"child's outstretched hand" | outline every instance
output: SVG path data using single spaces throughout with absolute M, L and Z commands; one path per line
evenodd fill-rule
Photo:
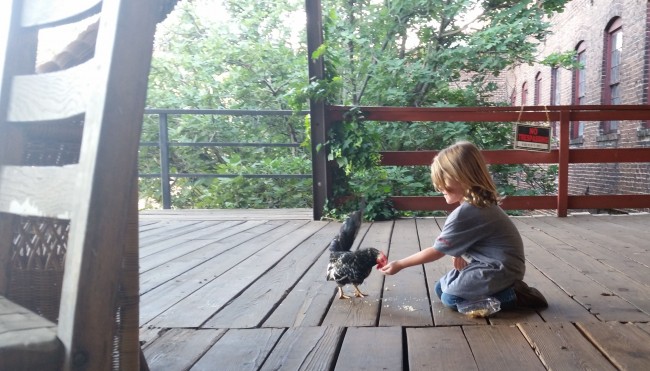
M 382 268 L 380 270 L 383 274 L 388 275 L 392 275 L 398 273 L 402 268 L 399 263 L 395 261 L 391 261 L 386 265 Z
M 468 264 L 466 260 L 461 257 L 452 257 L 452 259 L 453 265 L 455 269 L 460 270 L 464 269 Z

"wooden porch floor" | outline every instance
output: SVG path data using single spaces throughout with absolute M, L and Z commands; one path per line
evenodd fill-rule
M 539 311 L 500 312 L 488 319 L 471 319 L 443 307 L 433 291 L 435 281 L 452 266 L 449 258 L 386 278 L 374 270 L 361 289 L 370 296 L 362 299 L 340 300 L 335 297 L 335 284 L 325 280 L 328 241 L 337 233 L 340 222 L 311 221 L 311 210 L 270 212 L 241 210 L 237 213 L 209 211 L 143 212 L 140 218 L 141 342 L 151 370 L 411 370 L 534 370 L 613 369 L 647 370 L 650 364 L 650 215 L 576 215 L 565 218 L 547 217 L 513 217 L 525 241 L 527 268 L 525 281 L 546 294 L 550 308 Z M 417 218 L 364 224 L 354 246 L 381 248 L 393 260 L 429 246 L 439 229 L 434 218 Z

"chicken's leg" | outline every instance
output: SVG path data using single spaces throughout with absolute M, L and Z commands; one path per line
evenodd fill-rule
M 348 299 L 351 298 L 343 293 L 343 288 L 342 286 L 338 286 L 339 298 L 340 299 Z M 356 296 L 356 293 L 355 294 Z
M 355 289 L 355 297 L 364 297 L 368 295 L 363 293 L 359 290 L 359 289 L 357 285 L 353 285 Z

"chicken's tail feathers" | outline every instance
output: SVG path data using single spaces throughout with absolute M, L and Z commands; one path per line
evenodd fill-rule
M 329 245 L 329 251 L 350 251 L 359 232 L 361 226 L 366 205 L 366 201 L 365 197 L 361 197 L 359 209 L 349 214 L 348 216 L 341 226 L 337 235 L 332 240 Z
M 360 202 L 359 209 L 358 209 L 361 213 L 361 217 L 363 220 L 364 211 L 365 213 L 366 203 L 366 197 L 364 196 L 362 196 L 360 200 Z
M 339 235 L 337 235 L 331 240 L 328 246 L 328 249 L 333 252 L 336 251 L 345 251 L 342 247 L 340 242 Z
M 350 251 L 362 224 L 362 210 L 358 210 L 351 213 L 346 219 L 341 226 L 338 235 L 334 238 L 330 244 L 330 249 L 333 251 Z

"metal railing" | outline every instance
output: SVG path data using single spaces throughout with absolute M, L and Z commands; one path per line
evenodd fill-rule
M 577 120 L 596 121 L 616 119 L 637 121 L 650 119 L 650 106 L 555 106 L 551 107 L 472 107 L 450 108 L 368 107 L 360 107 L 365 120 L 388 122 L 395 121 L 417 121 L 448 122 L 455 121 L 478 122 L 557 121 L 560 127 L 559 148 L 540 153 L 517 150 L 483 151 L 489 163 L 500 164 L 531 163 L 559 165 L 557 196 L 510 196 L 504 202 L 504 209 L 556 209 L 558 217 L 567 215 L 567 209 L 598 208 L 650 208 L 650 194 L 620 195 L 568 195 L 568 168 L 570 163 L 650 162 L 650 148 L 609 148 L 585 149 L 569 148 L 569 125 Z M 170 147 L 298 147 L 298 143 L 180 142 L 169 142 L 168 119 L 170 115 L 287 116 L 294 115 L 294 111 L 257 110 L 220 110 L 198 109 L 189 110 L 169 109 L 146 109 L 145 114 L 159 116 L 159 142 L 143 142 L 141 146 L 159 146 L 161 168 L 160 173 L 139 175 L 144 178 L 161 178 L 163 208 L 171 208 L 170 181 L 175 178 L 290 178 L 313 179 L 314 217 L 320 219 L 324 200 L 330 199 L 333 180 L 326 165 L 312 163 L 312 174 L 225 174 L 203 173 L 170 173 Z M 312 114 L 312 156 L 326 161 L 327 156 L 323 148 L 326 131 L 343 119 L 343 115 L 350 107 L 324 106 L 322 120 L 315 123 Z M 437 151 L 408 151 L 404 152 L 382 152 L 381 165 L 396 166 L 428 165 Z M 441 197 L 392 196 L 392 201 L 398 210 L 444 210 L 449 208 Z M 314 129 L 322 130 L 323 141 L 315 140 Z M 302 110 L 299 114 L 310 113 Z
M 171 194 L 170 183 L 173 178 L 234 178 L 238 177 L 249 178 L 273 178 L 296 179 L 307 179 L 312 178 L 312 174 L 227 174 L 205 173 L 170 173 L 170 147 L 282 147 L 291 148 L 299 147 L 300 143 L 261 143 L 239 142 L 169 142 L 169 115 L 211 115 L 234 116 L 294 116 L 296 112 L 289 110 L 230 110 L 208 109 L 145 109 L 145 115 L 158 115 L 159 137 L 158 142 L 141 142 L 140 147 L 159 147 L 160 165 L 160 173 L 140 173 L 139 178 L 161 178 L 162 205 L 164 209 L 171 209 Z M 310 111 L 301 111 L 296 114 L 306 115 Z

